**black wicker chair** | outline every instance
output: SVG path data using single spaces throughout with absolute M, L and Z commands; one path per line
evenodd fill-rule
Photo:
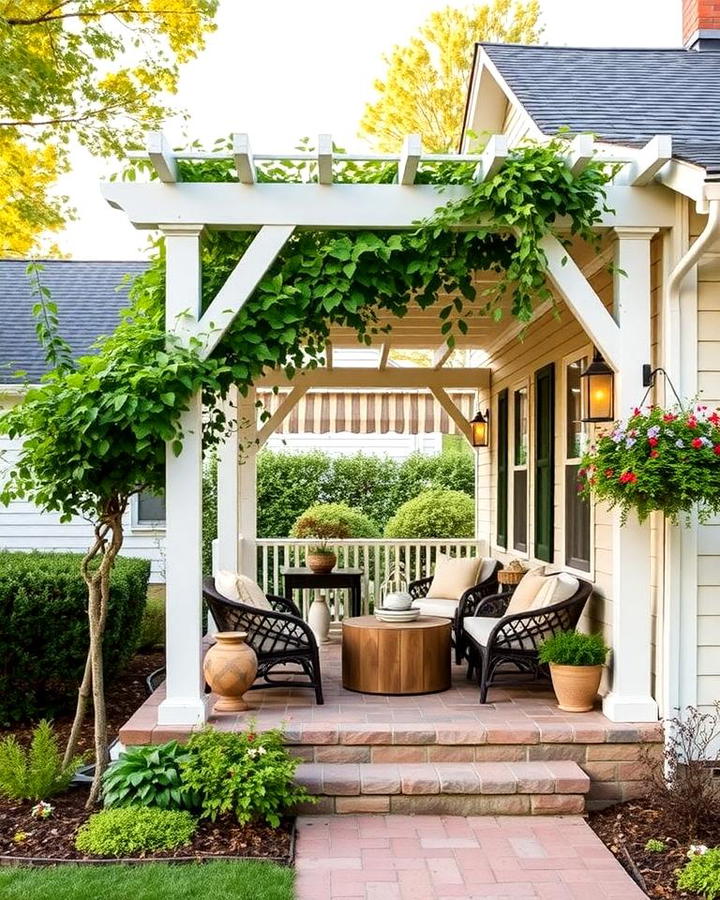
M 468 661 L 468 679 L 472 679 L 475 671 L 480 689 L 480 703 L 486 703 L 488 690 L 499 667 L 505 664 L 513 665 L 518 671 L 530 674 L 533 680 L 549 677 L 547 667 L 538 660 L 538 646 L 546 639 L 557 633 L 575 629 L 585 606 L 592 592 L 592 584 L 579 578 L 578 587 L 571 598 L 547 607 L 506 616 L 505 612 L 512 598 L 510 593 L 491 595 L 479 600 L 469 616 L 498 618 L 498 622 L 489 633 L 486 641 L 483 645 L 465 629 L 461 620 L 462 640 Z
M 460 599 L 453 618 L 452 635 L 452 642 L 455 649 L 455 656 L 457 664 L 461 664 L 465 656 L 465 648 L 462 629 L 462 620 L 465 616 L 472 615 L 472 611 L 480 600 L 486 596 L 495 594 L 498 588 L 497 573 L 502 566 L 497 560 L 492 570 L 485 579 L 465 592 Z M 411 582 L 407 588 L 414 601 L 425 598 L 432 582 L 433 576 Z
M 308 687 L 315 689 L 316 703 L 324 704 L 318 646 L 314 635 L 307 623 L 302 619 L 300 611 L 292 601 L 279 596 L 267 595 L 273 610 L 260 609 L 228 599 L 217 591 L 212 578 L 205 578 L 203 584 L 203 595 L 220 631 L 247 631 L 246 643 L 255 651 L 258 661 L 257 681 L 250 689 L 259 689 L 279 687 Z M 307 677 L 307 681 L 287 680 L 288 671 L 274 673 L 275 668 L 295 663 Z

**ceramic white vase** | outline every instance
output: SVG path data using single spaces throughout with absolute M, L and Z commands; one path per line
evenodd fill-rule
M 328 641 L 328 637 L 331 620 L 331 616 L 326 597 L 323 593 L 319 595 L 315 595 L 308 612 L 308 623 L 315 636 L 318 643 L 323 643 Z
M 411 608 L 413 598 L 407 591 L 397 591 L 386 594 L 383 603 L 383 608 L 393 610 L 407 610 Z

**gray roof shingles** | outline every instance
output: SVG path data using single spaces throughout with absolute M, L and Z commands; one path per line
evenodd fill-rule
M 127 306 L 127 285 L 122 284 L 125 275 L 137 276 L 146 269 L 147 263 L 140 261 L 100 261 L 43 260 L 44 271 L 40 275 L 41 283 L 48 288 L 57 307 L 61 333 L 78 356 L 85 353 L 99 336 L 111 333 L 118 322 L 120 310 Z M 25 371 L 27 380 L 36 384 L 47 369 L 43 351 L 36 336 L 32 308 L 37 298 L 33 294 L 31 281 L 26 274 L 27 260 L 0 260 L 0 384 L 22 383 L 26 379 L 15 374 L 19 370 Z
M 638 147 L 659 133 L 673 136 L 673 151 L 675 156 L 705 167 L 709 173 L 720 173 L 720 52 L 677 49 L 611 49 L 508 45 L 481 43 L 482 47 L 514 93 L 544 134 L 553 134 L 566 126 L 573 132 L 592 132 L 601 140 Z

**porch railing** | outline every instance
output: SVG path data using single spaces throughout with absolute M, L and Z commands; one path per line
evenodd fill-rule
M 450 556 L 467 557 L 487 554 L 487 541 L 483 539 L 441 539 L 415 540 L 360 539 L 332 541 L 331 545 L 338 558 L 337 568 L 359 568 L 363 570 L 362 583 L 362 606 L 365 614 L 382 599 L 380 594 L 383 583 L 394 573 L 403 572 L 407 582 L 432 575 L 439 551 Z M 305 539 L 279 538 L 263 538 L 257 540 L 258 582 L 266 593 L 283 594 L 284 588 L 281 571 L 282 567 L 298 567 L 306 565 L 306 553 L 317 541 Z M 342 617 L 340 597 L 335 597 L 332 591 L 324 590 L 329 600 L 333 621 L 339 622 Z M 311 591 L 302 591 L 303 598 L 295 597 L 297 603 L 301 598 L 304 615 L 311 600 Z

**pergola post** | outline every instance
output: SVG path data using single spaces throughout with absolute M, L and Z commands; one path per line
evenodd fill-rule
M 182 451 L 176 456 L 169 442 L 166 449 L 166 696 L 158 709 L 158 725 L 196 725 L 205 722 L 206 711 L 201 674 L 202 592 L 202 406 L 200 392 L 195 392 L 180 420 L 183 436 Z M 183 338 L 197 321 L 201 306 L 200 225 L 163 227 L 166 250 L 166 328 Z
M 657 721 L 658 707 L 651 694 L 652 644 L 651 587 L 651 536 L 649 522 L 640 525 L 634 515 L 629 515 L 625 524 L 621 524 L 619 512 L 615 512 L 612 525 L 613 565 L 612 625 L 612 687 L 603 704 L 603 712 L 611 721 Z M 616 414 L 623 419 L 640 402 L 643 395 L 642 365 L 651 361 L 651 291 L 650 242 L 657 229 L 627 228 L 617 230 L 616 272 L 614 280 L 614 314 L 619 327 L 619 364 L 616 379 Z
M 218 569 L 239 572 L 239 441 L 238 430 L 234 426 L 218 449 L 217 488 L 217 553 L 216 560 Z M 230 422 L 236 419 L 238 402 L 238 390 L 234 387 L 230 390 L 226 405 L 226 414 Z

